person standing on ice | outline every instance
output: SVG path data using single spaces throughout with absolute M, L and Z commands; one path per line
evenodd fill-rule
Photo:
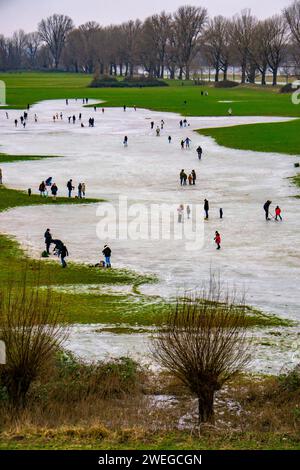
M 178 223 L 182 223 L 183 221 L 184 210 L 184 206 L 182 204 L 177 208 L 178 218 Z
M 156 136 L 160 136 L 160 129 L 158 126 L 156 129 Z
M 193 169 L 191 173 L 192 177 L 192 184 L 195 185 L 196 179 L 196 173 L 194 169 Z
M 168 136 L 168 141 L 170 144 L 172 139 L 171 136 Z
M 85 183 L 82 183 L 82 195 L 84 199 L 85 197 L 86 187 Z
M 50 230 L 51 229 L 47 228 L 45 234 L 44 234 L 46 249 L 47 254 L 49 255 L 50 253 L 50 246 L 52 242 L 52 236 L 50 232 Z
M 216 231 L 215 234 L 214 240 L 217 245 L 217 249 L 218 251 L 221 247 L 221 237 L 218 231 Z
M 128 138 L 129 137 L 125 136 L 123 141 L 124 147 L 127 147 L 128 145 Z
M 204 205 L 205 219 L 208 219 L 209 217 L 209 201 L 206 199 L 204 199 Z
M 190 148 L 191 139 L 187 137 L 185 140 L 185 142 L 186 148 Z
M 267 221 L 270 220 L 269 215 L 269 209 L 272 202 L 273 201 L 267 200 L 264 205 L 263 208 L 265 212 L 265 218 Z
M 279 206 L 277 205 L 275 209 L 275 219 L 277 222 L 279 217 L 282 222 L 281 210 Z
M 183 168 L 180 173 L 180 181 L 181 187 L 184 183 L 184 178 L 185 172 Z
M 191 210 L 189 205 L 187 205 L 186 210 L 187 214 L 187 218 L 190 219 L 190 216 Z
M 153 130 L 154 126 L 154 121 L 151 121 L 150 125 L 151 123 L 151 130 Z
M 111 250 L 109 246 L 108 245 L 104 245 L 104 248 L 102 252 L 105 258 L 105 264 L 107 268 L 111 268 Z

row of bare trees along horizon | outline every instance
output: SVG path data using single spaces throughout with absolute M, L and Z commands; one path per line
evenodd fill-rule
M 16 31 L 9 39 L 0 34 L 0 70 L 55 70 L 125 76 L 132 76 L 138 73 L 146 73 L 149 77 L 186 79 L 195 78 L 201 70 L 213 69 L 214 81 L 227 80 L 230 68 L 238 69 L 240 81 L 254 83 L 259 76 L 262 84 L 266 84 L 266 76 L 271 73 L 273 85 L 276 85 L 279 72 L 289 75 L 300 75 L 300 1 L 297 0 L 278 14 L 260 21 L 248 10 L 243 10 L 232 18 L 217 16 L 210 18 L 205 8 L 186 5 L 179 8 L 172 14 L 164 12 L 150 16 L 143 21 L 136 19 L 118 25 L 102 26 L 93 20 L 76 27 L 71 18 L 65 15 L 56 14 L 41 20 L 35 32 L 26 33 L 22 30 Z

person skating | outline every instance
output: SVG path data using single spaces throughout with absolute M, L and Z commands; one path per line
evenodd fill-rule
M 181 119 L 179 123 L 181 129 L 183 126 L 183 122 Z
M 70 199 L 72 195 L 72 190 L 74 190 L 74 187 L 72 183 L 72 179 L 71 179 L 67 182 L 68 196 Z
M 170 145 L 172 139 L 171 136 L 168 136 L 168 141 Z
M 277 205 L 275 209 L 275 220 L 278 221 L 278 217 L 282 222 L 281 210 L 279 206 Z
M 223 209 L 221 208 L 219 210 L 219 214 L 221 220 L 223 217 Z
M 154 121 L 151 121 L 150 125 L 151 123 L 151 130 L 153 130 L 154 126 Z
M 270 220 L 269 215 L 269 209 L 272 202 L 273 201 L 267 200 L 264 205 L 263 207 L 265 212 L 265 218 L 267 221 Z
M 105 263 L 107 268 L 111 268 L 111 250 L 109 246 L 108 245 L 104 245 L 104 248 L 102 252 L 105 258 Z
M 46 249 L 47 254 L 50 255 L 50 246 L 52 242 L 52 236 L 50 232 L 50 230 L 51 229 L 47 228 L 45 234 L 44 234 Z
M 192 184 L 195 185 L 196 181 L 196 173 L 194 169 L 193 169 L 191 173 L 192 177 Z
M 183 185 L 184 181 L 184 176 L 185 172 L 183 168 L 180 173 L 180 182 L 181 186 Z
M 218 251 L 221 247 L 221 237 L 218 231 L 216 231 L 215 234 L 214 240 L 217 245 L 217 249 Z
M 123 141 L 124 147 L 127 147 L 128 145 L 128 138 L 129 137 L 125 136 Z
M 65 260 L 66 257 L 69 256 L 68 250 L 66 246 L 63 243 L 62 246 L 59 251 L 59 255 L 61 260 L 61 263 L 63 268 L 67 267 L 67 264 Z
M 203 151 L 200 145 L 199 145 L 197 149 L 196 150 L 198 155 L 198 159 L 201 160 L 202 156 L 202 153 Z
M 209 203 L 207 199 L 204 199 L 204 205 L 205 219 L 208 219 L 209 217 Z

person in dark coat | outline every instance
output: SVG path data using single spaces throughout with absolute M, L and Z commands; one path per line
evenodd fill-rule
M 209 217 L 209 203 L 207 199 L 204 200 L 204 205 L 205 219 L 208 219 Z
M 183 185 L 184 181 L 184 176 L 185 172 L 183 168 L 180 173 L 180 182 L 181 186 Z
M 63 243 L 62 246 L 59 252 L 59 255 L 61 259 L 61 263 L 63 268 L 67 267 L 67 262 L 66 264 L 65 258 L 66 256 L 70 256 L 69 255 L 67 248 Z
M 198 159 L 201 160 L 202 155 L 202 151 L 203 152 L 201 147 L 200 144 L 196 150 L 198 155 Z
M 105 263 L 107 268 L 111 268 L 111 260 L 110 262 L 111 256 L 111 250 L 109 246 L 108 245 L 104 245 L 104 248 L 102 252 L 105 258 Z
M 267 200 L 264 205 L 263 207 L 265 212 L 265 218 L 266 220 L 270 220 L 269 215 L 269 209 L 272 202 L 273 201 Z
M 74 187 L 72 184 L 72 179 L 70 179 L 67 183 L 68 193 L 68 197 L 70 198 L 72 194 L 72 189 L 73 191 Z
M 44 234 L 46 249 L 47 254 L 49 255 L 50 253 L 49 248 L 50 250 L 50 246 L 52 242 L 52 236 L 50 232 L 50 230 L 51 229 L 47 228 L 45 234 Z
M 191 174 L 192 176 L 192 184 L 195 185 L 196 179 L 196 174 L 195 170 L 192 170 Z

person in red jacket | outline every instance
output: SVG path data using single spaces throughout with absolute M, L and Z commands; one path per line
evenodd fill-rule
M 215 236 L 214 240 L 217 245 L 217 246 L 218 251 L 221 247 L 221 237 L 218 231 L 216 231 L 215 234 Z
M 275 209 L 275 220 L 277 221 L 279 217 L 281 221 L 282 219 L 281 214 L 281 210 L 279 206 L 278 205 Z

